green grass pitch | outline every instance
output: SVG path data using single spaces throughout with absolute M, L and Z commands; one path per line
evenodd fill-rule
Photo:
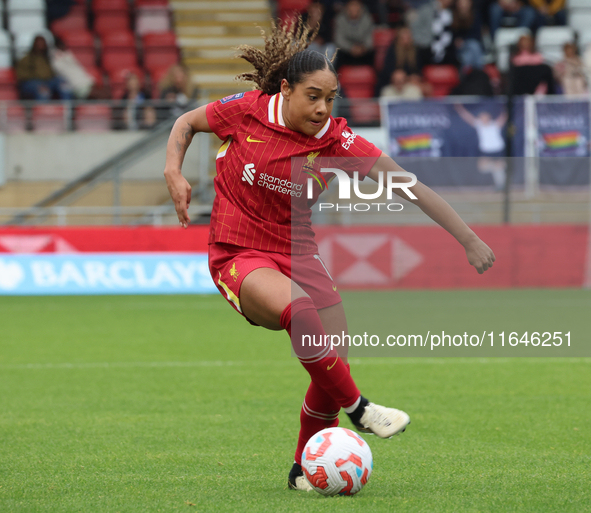
M 0 297 L 0 512 L 302 511 L 504 512 L 591 511 L 591 358 L 359 358 L 352 362 L 353 373 L 363 393 L 376 402 L 402 408 L 410 414 L 413 422 L 403 435 L 386 441 L 366 436 L 374 454 L 375 470 L 367 486 L 357 496 L 330 498 L 287 490 L 286 483 L 298 430 L 299 409 L 307 386 L 307 374 L 290 355 L 288 336 L 249 326 L 220 296 L 130 296 L 124 297 Z M 589 337 L 590 292 L 582 290 L 516 290 L 512 291 L 428 291 L 343 294 L 347 310 L 360 310 L 370 297 L 378 297 L 392 321 L 409 332 L 440 321 L 470 331 L 482 328 L 533 329 L 535 324 L 561 324 L 554 329 L 570 329 L 575 337 Z M 351 427 L 345 415 L 340 425 Z

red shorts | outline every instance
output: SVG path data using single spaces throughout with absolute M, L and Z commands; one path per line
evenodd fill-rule
M 311 254 L 303 255 L 292 255 L 251 249 L 224 243 L 209 244 L 209 268 L 214 282 L 222 294 L 227 300 L 239 313 L 243 314 L 240 304 L 240 288 L 243 280 L 251 271 L 261 268 L 271 268 L 280 272 L 298 284 L 311 298 L 318 310 L 340 303 L 341 298 L 336 286 L 323 262 L 318 255 Z

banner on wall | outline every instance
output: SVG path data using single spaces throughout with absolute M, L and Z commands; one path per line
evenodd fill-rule
M 504 159 L 506 153 L 505 132 L 507 120 L 506 100 L 497 98 L 468 100 L 464 98 L 458 98 L 457 102 L 441 101 L 406 102 L 390 102 L 382 105 L 389 144 L 389 154 L 408 170 L 416 174 L 420 180 L 430 186 L 452 186 L 456 187 L 473 186 L 502 189 L 505 183 L 498 178 L 506 166 Z M 514 104 L 514 120 L 516 131 L 513 141 L 513 157 L 524 157 L 524 102 L 519 98 Z M 514 184 L 524 184 L 523 165 L 517 165 L 513 172 Z M 443 157 L 456 157 L 452 160 Z M 457 157 L 466 157 L 465 161 Z
M 103 294 L 194 294 L 213 293 L 217 291 L 209 272 L 206 254 L 189 255 L 177 253 L 134 254 L 130 253 L 112 254 L 96 253 L 82 253 L 69 255 L 31 254 L 4 255 L 0 257 L 0 295 L 80 295 Z
M 492 269 L 480 276 L 468 263 L 462 246 L 438 226 L 319 226 L 315 228 L 320 253 L 339 289 L 443 289 L 466 288 L 579 287 L 590 282 L 587 273 L 589 233 L 587 225 L 526 225 L 522 226 L 478 226 L 475 231 L 494 248 L 498 260 Z M 0 295 L 115 294 L 204 294 L 218 292 L 209 273 L 207 258 L 208 226 L 195 226 L 188 229 L 152 227 L 0 229 Z
M 548 102 L 537 101 L 536 106 L 536 124 L 537 128 L 536 147 L 537 154 L 540 158 L 539 173 L 539 185 L 562 186 L 580 186 L 589 184 L 590 165 L 588 158 L 590 154 L 589 145 L 591 137 L 589 106 L 588 101 Z

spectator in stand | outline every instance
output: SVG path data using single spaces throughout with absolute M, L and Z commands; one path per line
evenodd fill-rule
M 171 116 L 178 117 L 184 113 L 188 107 L 191 100 L 195 98 L 197 92 L 192 84 L 188 70 L 184 65 L 178 64 L 174 64 L 167 72 L 159 84 L 160 94 L 160 99 L 170 102 L 170 107 L 166 109 L 166 115 Z
M 567 19 L 566 0 L 529 0 L 531 6 L 535 8 L 536 12 L 536 18 L 535 27 L 536 29 L 542 26 L 551 25 L 558 25 L 563 26 L 567 24 Z
M 420 56 L 414 44 L 411 30 L 407 27 L 400 27 L 397 32 L 395 40 L 390 45 L 387 50 L 383 67 L 378 77 L 377 88 L 378 94 L 383 87 L 389 83 L 393 74 L 396 69 L 403 69 L 408 76 L 419 76 L 422 68 L 420 60 Z
M 516 27 L 526 27 L 533 31 L 536 23 L 536 13 L 535 9 L 527 4 L 527 2 L 520 0 L 498 0 L 490 5 L 489 12 L 490 33 L 493 38 L 496 31 L 501 25 L 503 18 L 511 17 L 516 18 Z
M 473 69 L 482 69 L 484 64 L 481 27 L 482 28 L 480 11 L 476 9 L 472 0 L 457 0 L 453 12 L 453 18 L 452 27 L 456 49 L 462 72 L 464 75 Z
M 515 95 L 532 94 L 539 94 L 554 93 L 554 82 L 552 69 L 548 65 L 544 63 L 543 55 L 535 50 L 535 45 L 532 36 L 528 35 L 522 35 L 517 44 L 517 52 L 512 58 L 512 63 L 514 67 L 513 87 Z
M 308 48 L 328 56 L 331 60 L 335 54 L 336 48 L 332 40 L 331 28 L 326 22 L 324 18 L 324 7 L 322 3 L 317 1 L 310 3 L 307 10 L 302 17 L 302 21 L 307 24 L 310 29 L 313 30 L 317 27 L 319 27 L 318 33 Z
M 141 129 L 148 129 L 153 127 L 156 123 L 156 115 L 154 107 L 150 105 L 146 105 L 146 101 L 150 100 L 150 95 L 144 87 L 143 89 L 140 79 L 137 74 L 130 71 L 126 78 L 126 88 L 121 99 L 127 101 L 128 107 L 135 107 L 135 109 L 125 108 L 123 114 L 123 119 L 125 128 L 132 128 L 130 113 L 135 111 L 135 126 Z
M 36 36 L 32 45 L 30 52 L 23 57 L 17 64 L 16 69 L 16 74 L 19 85 L 20 92 L 23 99 L 33 99 L 42 101 L 46 101 L 52 99 L 54 95 L 63 100 L 68 100 L 72 98 L 72 92 L 68 85 L 64 80 L 57 76 L 52 67 L 50 62 L 47 42 L 43 36 Z
M 455 49 L 453 42 L 453 32 L 452 30 L 453 16 L 452 8 L 453 4 L 453 0 L 437 0 L 435 3 L 434 17 L 432 26 L 433 34 L 433 39 L 431 45 L 431 59 L 434 64 L 457 64 Z
M 334 33 L 336 45 L 339 50 L 337 57 L 336 67 L 338 68 L 344 65 L 373 65 L 374 58 L 373 43 L 373 37 L 374 23 L 371 16 L 363 4 L 358 0 L 349 0 L 346 4 L 343 11 L 337 15 L 335 22 L 335 31 Z
M 51 65 L 58 76 L 66 82 L 76 98 L 81 99 L 85 99 L 89 97 L 95 83 L 94 77 L 87 72 L 77 59 L 71 50 L 68 49 L 63 40 L 56 36 L 55 41 L 55 47 L 51 54 Z
M 454 0 L 432 0 L 408 11 L 407 17 L 422 65 L 433 64 L 457 64 L 453 42 L 452 22 L 453 16 L 451 8 Z
M 380 93 L 380 97 L 396 100 L 419 100 L 423 98 L 423 94 L 421 88 L 410 81 L 404 69 L 397 69 L 392 74 L 390 84 L 383 87 Z
M 558 82 L 561 86 L 563 94 L 568 96 L 575 95 L 581 95 L 587 93 L 586 83 L 586 79 L 584 71 L 583 62 L 577 54 L 577 49 L 575 43 L 567 43 L 563 45 L 564 58 L 554 66 L 554 75 Z

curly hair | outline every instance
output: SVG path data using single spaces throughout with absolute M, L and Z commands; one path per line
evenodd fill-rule
M 263 30 L 262 35 L 265 43 L 263 50 L 247 45 L 241 45 L 236 49 L 241 53 L 237 56 L 253 65 L 254 71 L 237 75 L 236 80 L 249 81 L 256 83 L 256 88 L 270 95 L 280 92 L 282 79 L 286 79 L 292 86 L 303 81 L 305 76 L 315 71 L 328 69 L 337 75 L 331 60 L 318 52 L 306 49 L 318 32 L 319 26 L 312 30 L 300 17 L 297 19 L 282 25 L 272 21 L 271 33 L 267 36 Z

